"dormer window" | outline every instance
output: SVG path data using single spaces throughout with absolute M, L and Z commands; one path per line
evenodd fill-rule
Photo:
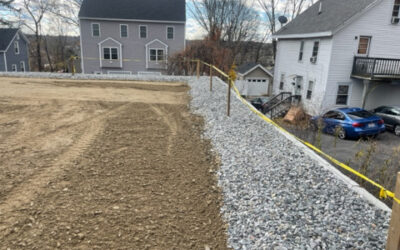
M 400 21 L 400 0 L 395 0 L 394 5 L 392 16 L 392 23 L 394 24 L 398 24 Z
M 19 47 L 19 43 L 20 42 L 16 41 L 14 43 L 14 50 L 16 55 L 18 55 L 20 52 Z

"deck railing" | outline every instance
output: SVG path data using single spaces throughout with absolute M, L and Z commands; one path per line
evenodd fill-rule
M 352 75 L 354 77 L 359 77 L 371 79 L 400 79 L 400 59 L 379 58 L 363 57 L 355 57 L 354 59 Z

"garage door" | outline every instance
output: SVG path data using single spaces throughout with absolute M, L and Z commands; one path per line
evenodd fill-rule
M 248 94 L 249 95 L 251 96 L 266 95 L 268 94 L 269 84 L 269 79 L 265 78 L 248 78 L 250 79 L 246 79 Z

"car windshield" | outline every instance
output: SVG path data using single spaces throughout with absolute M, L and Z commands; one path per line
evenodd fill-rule
M 374 116 L 373 114 L 365 110 L 359 110 L 361 111 L 350 112 L 346 114 L 351 118 L 351 119 L 356 120 L 367 118 Z

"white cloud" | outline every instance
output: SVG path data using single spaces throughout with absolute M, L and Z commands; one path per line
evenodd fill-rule
M 206 35 L 206 31 L 200 26 L 196 20 L 192 18 L 188 18 L 186 25 L 186 39 L 193 40 L 197 39 L 201 39 Z

